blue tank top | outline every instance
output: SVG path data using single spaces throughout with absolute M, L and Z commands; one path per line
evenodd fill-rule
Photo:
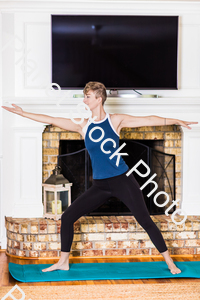
M 101 179 L 113 177 L 125 173 L 129 168 L 122 157 L 118 158 L 118 155 L 114 155 L 112 159 L 108 158 L 119 148 L 119 136 L 112 125 L 110 117 L 107 112 L 104 119 L 100 121 L 91 121 L 91 116 L 88 120 L 85 131 L 85 145 L 89 153 L 91 159 L 93 172 L 93 179 Z M 104 151 L 111 151 L 108 153 L 104 153 L 101 149 L 101 144 Z M 127 153 L 122 149 L 117 153 Z M 102 146 L 102 144 L 107 138 L 108 139 Z M 114 147 L 114 142 L 116 143 L 116 147 Z M 117 159 L 119 160 L 117 166 Z

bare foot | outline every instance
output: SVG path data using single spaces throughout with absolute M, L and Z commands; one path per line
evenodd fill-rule
M 178 268 L 176 266 L 171 258 L 170 259 L 169 263 L 168 261 L 167 264 L 169 269 L 172 274 L 177 274 L 181 273 L 181 270 Z
M 57 263 L 47 268 L 41 270 L 44 272 L 56 270 L 58 269 L 63 270 L 69 270 L 69 264 L 67 263 L 63 263 L 57 262 Z

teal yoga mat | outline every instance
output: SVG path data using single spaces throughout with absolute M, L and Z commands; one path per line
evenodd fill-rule
M 95 263 L 79 263 L 69 264 L 70 269 L 68 271 L 60 270 L 56 270 L 48 272 L 42 272 L 42 269 L 47 268 L 53 264 L 28 264 L 24 265 L 12 263 L 9 263 L 9 271 L 14 278 L 19 281 L 24 282 L 34 282 L 57 281 L 66 281 L 89 280 L 96 280 L 119 279 L 137 279 L 160 278 L 200 278 L 200 261 L 175 262 L 175 264 L 182 272 L 178 274 L 173 275 L 170 271 L 165 261 L 158 261 L 154 262 L 139 262 Z

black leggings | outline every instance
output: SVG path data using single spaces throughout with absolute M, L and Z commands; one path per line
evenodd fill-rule
M 90 212 L 102 205 L 105 201 L 111 197 L 116 197 L 122 201 L 129 209 L 132 213 L 136 220 L 145 230 L 149 236 L 151 240 L 160 253 L 161 253 L 167 250 L 166 244 L 160 231 L 156 225 L 151 218 L 148 211 L 142 192 L 138 183 L 132 173 L 127 177 L 126 175 L 127 172 L 117 176 L 104 179 L 93 179 L 93 185 L 73 202 L 63 213 L 61 216 L 61 252 L 70 252 L 70 250 L 73 239 L 74 232 L 73 223 L 78 219 L 85 214 Z

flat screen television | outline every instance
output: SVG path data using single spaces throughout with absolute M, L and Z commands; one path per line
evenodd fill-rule
M 104 83 L 107 89 L 141 89 L 145 90 L 160 89 L 166 90 L 173 89 L 178 89 L 178 30 L 179 16 L 165 16 L 95 15 L 51 15 L 51 57 L 52 83 L 56 83 L 63 89 L 83 89 L 86 83 L 90 81 L 98 81 Z

